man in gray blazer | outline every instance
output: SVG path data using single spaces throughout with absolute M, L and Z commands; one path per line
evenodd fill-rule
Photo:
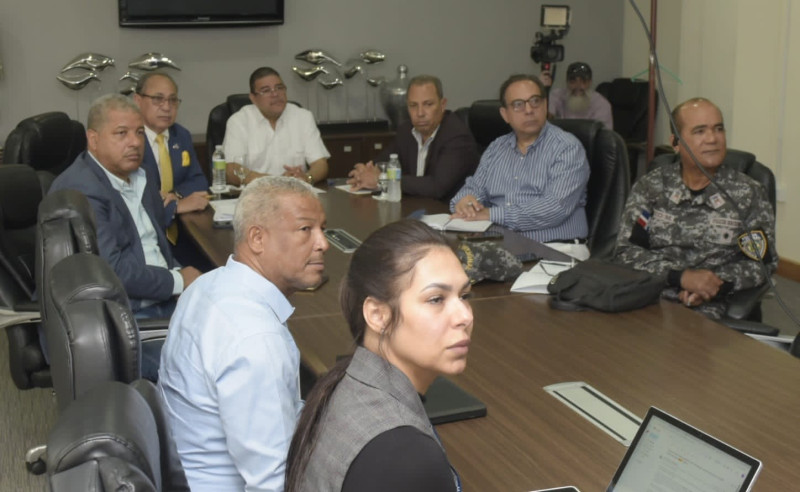
M 200 273 L 196 268 L 189 266 L 181 268 L 173 259 L 165 234 L 164 205 L 155 183 L 147 182 L 145 170 L 140 168 L 144 149 L 144 124 L 139 108 L 126 97 L 114 93 L 98 98 L 90 107 L 87 125 L 87 149 L 54 182 L 50 190 L 71 189 L 84 193 L 92 206 L 96 220 L 100 256 L 106 259 L 122 282 L 130 299 L 132 309 L 136 318 L 169 317 L 174 309 L 175 299 Z

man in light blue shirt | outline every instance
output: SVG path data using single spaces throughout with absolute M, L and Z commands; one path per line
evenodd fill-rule
M 514 75 L 505 81 L 500 90 L 501 116 L 511 127 L 513 132 L 498 138 L 486 149 L 474 176 L 469 177 L 460 191 L 451 199 L 450 206 L 453 216 L 470 220 L 488 220 L 520 232 L 527 237 L 542 242 L 567 244 L 568 248 L 557 248 L 581 259 L 588 257 L 588 250 L 584 244 L 588 231 L 585 209 L 589 167 L 584 148 L 575 136 L 547 122 L 547 103 L 542 84 L 537 77 L 529 75 Z
M 249 184 L 241 196 L 234 215 L 234 253 L 225 265 L 201 276 L 179 299 L 162 353 L 159 382 L 179 455 L 192 491 L 283 491 L 286 456 L 302 405 L 299 386 L 299 352 L 285 322 L 294 310 L 286 296 L 321 283 L 324 269 L 323 255 L 329 245 L 324 235 L 325 213 L 311 186 L 295 178 L 271 176 L 257 179 Z

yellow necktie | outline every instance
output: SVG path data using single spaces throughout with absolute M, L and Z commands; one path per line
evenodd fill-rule
M 165 142 L 163 133 L 156 136 L 156 143 L 158 144 L 159 158 L 159 165 L 161 173 L 161 193 L 168 193 L 173 191 L 173 176 L 171 159 Z M 177 223 L 173 221 L 173 223 L 167 228 L 166 235 L 171 244 L 175 245 L 178 237 L 178 232 Z

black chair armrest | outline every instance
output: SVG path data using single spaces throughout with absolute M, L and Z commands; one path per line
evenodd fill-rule
M 21 312 L 39 312 L 40 306 L 38 302 L 32 301 L 28 301 L 26 302 L 21 302 L 14 305 L 14 311 Z
M 743 333 L 749 333 L 768 336 L 774 336 L 779 333 L 779 329 L 772 326 L 757 322 L 738 319 L 728 318 L 727 317 L 720 320 L 721 323 L 733 329 Z
M 765 283 L 759 286 L 734 292 L 727 298 L 727 304 L 726 317 L 739 320 L 744 320 L 750 315 L 770 288 L 769 283 Z

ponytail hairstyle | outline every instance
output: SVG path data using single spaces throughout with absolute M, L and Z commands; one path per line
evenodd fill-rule
M 390 307 L 390 316 L 384 336 L 390 336 L 400 320 L 399 298 L 408 277 L 417 263 L 434 247 L 453 248 L 443 234 L 416 220 L 402 220 L 387 225 L 373 232 L 353 254 L 349 268 L 341 283 L 340 300 L 342 310 L 356 345 L 363 346 L 367 324 L 363 314 L 363 306 L 368 296 Z M 341 360 L 327 373 L 318 380 L 309 394 L 299 420 L 289 449 L 286 466 L 285 492 L 299 491 L 303 476 L 314 448 L 319 427 L 331 397 L 339 382 L 343 379 L 353 356 Z

